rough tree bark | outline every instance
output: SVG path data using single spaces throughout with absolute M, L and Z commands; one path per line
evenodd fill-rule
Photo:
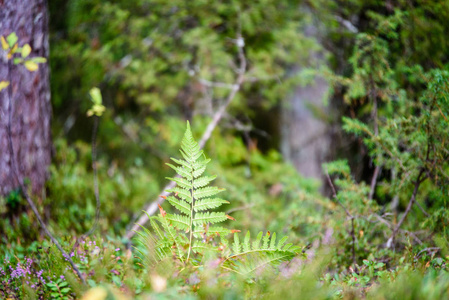
M 0 80 L 11 81 L 12 98 L 9 102 L 9 94 L 7 89 L 0 92 L 0 195 L 5 195 L 19 186 L 12 173 L 12 158 L 8 146 L 8 104 L 12 102 L 11 113 L 11 135 L 15 158 L 20 177 L 29 179 L 33 193 L 37 194 L 42 191 L 47 177 L 47 169 L 51 161 L 51 150 L 52 144 L 50 127 L 51 111 L 49 77 L 48 64 L 40 64 L 37 72 L 31 72 L 21 65 L 13 65 L 9 68 L 5 55 L 0 55 Z M 43 0 L 0 0 L 0 35 L 6 36 L 12 32 L 16 33 L 19 39 L 19 47 L 27 43 L 33 48 L 30 56 L 39 56 L 47 58 L 49 53 L 48 34 L 48 21 L 47 2 Z

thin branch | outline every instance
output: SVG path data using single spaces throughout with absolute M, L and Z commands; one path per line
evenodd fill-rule
M 204 79 L 200 78 L 199 80 L 198 78 L 199 83 L 207 87 L 215 87 L 219 88 L 234 89 L 235 86 L 232 84 L 225 83 L 221 82 L 214 82 Z
M 354 218 L 353 216 L 347 209 L 339 200 L 337 196 L 336 190 L 334 186 L 330 177 L 329 173 L 326 172 L 326 176 L 329 184 L 332 190 L 333 196 L 333 197 L 338 204 L 343 208 L 346 214 L 349 218 Z
M 249 209 L 255 206 L 255 204 L 251 204 L 243 206 L 233 208 L 227 211 L 226 210 L 226 214 L 231 214 L 232 212 L 244 210 Z
M 422 212 L 425 216 L 429 218 L 430 217 L 429 212 L 428 214 L 425 210 L 417 200 L 416 203 L 416 204 L 418 207 Z
M 441 250 L 440 249 L 439 247 L 429 247 L 424 249 L 419 252 L 418 253 L 415 257 L 416 258 L 414 259 L 419 258 L 420 255 L 425 252 L 435 253 Z
M 377 95 L 376 86 L 373 77 L 372 73 L 369 75 L 371 87 L 370 96 L 371 100 L 373 103 L 373 109 L 372 114 L 374 125 L 374 133 L 375 137 L 378 137 L 379 133 L 378 118 L 378 108 Z M 378 177 L 381 167 L 378 165 L 376 165 L 373 175 L 372 180 L 370 185 L 369 200 L 372 200 L 374 195 Z M 379 159 L 379 154 L 378 157 Z
M 372 180 L 370 185 L 369 200 L 372 200 L 374 195 L 377 182 L 377 180 L 381 167 L 378 165 L 376 165 L 375 170 L 374 169 Z
M 333 193 L 333 197 L 338 204 L 343 208 L 346 214 L 349 218 L 351 221 L 351 230 L 350 234 L 352 238 L 352 260 L 355 267 L 356 264 L 355 243 L 356 242 L 355 233 L 355 229 L 354 220 L 355 218 L 348 210 L 339 200 L 337 196 L 336 190 L 333 184 L 329 174 L 330 173 L 326 172 L 326 176 Z
M 12 120 L 12 94 L 13 96 L 12 88 L 11 67 L 11 63 L 9 60 L 8 64 L 9 74 L 9 79 L 10 83 L 8 89 L 8 121 L 7 125 L 8 145 L 9 150 L 11 157 L 11 166 L 14 179 L 16 180 L 21 189 L 24 196 L 36 217 L 39 223 L 44 230 L 46 234 L 55 245 L 62 254 L 65 259 L 69 262 L 73 269 L 77 274 L 81 281 L 85 284 L 85 281 L 80 271 L 71 258 L 65 251 L 50 231 L 44 222 L 34 202 L 31 198 L 21 177 L 19 173 L 14 151 L 12 139 L 12 132 L 11 128 Z
M 203 148 L 206 143 L 209 139 L 213 131 L 218 124 L 227 108 L 235 97 L 241 86 L 244 81 L 247 64 L 243 49 L 244 45 L 244 39 L 239 35 L 236 42 L 240 64 L 237 74 L 237 78 L 228 96 L 223 104 L 214 115 L 212 121 L 208 125 L 199 142 L 200 148 Z M 146 207 L 145 212 L 132 227 L 126 234 L 126 237 L 129 241 L 141 227 L 149 220 L 149 216 L 153 215 L 157 210 L 158 206 L 165 200 L 163 198 L 159 198 Z M 177 184 L 172 181 L 164 187 L 162 191 L 159 195 L 166 196 L 169 194 L 166 190 L 174 188 Z
M 383 223 L 385 225 L 391 230 L 393 231 L 394 230 L 394 226 L 389 222 L 377 214 L 375 213 L 371 213 L 374 215 L 375 215 L 379 222 Z M 399 229 L 399 232 L 403 233 L 408 234 L 419 244 L 423 244 L 423 243 L 417 236 L 414 232 L 409 231 L 401 229 Z M 370 222 L 372 221 L 366 220 Z
M 393 246 L 395 237 L 396 237 L 397 233 L 404 222 L 410 211 L 413 205 L 416 201 L 416 196 L 418 192 L 420 184 L 426 179 L 422 179 L 421 177 L 424 173 L 424 169 L 421 169 L 419 173 L 415 182 L 414 189 L 412 193 L 411 197 L 405 211 L 400 220 L 393 231 L 393 232 L 390 238 L 387 242 L 387 248 L 389 248 Z

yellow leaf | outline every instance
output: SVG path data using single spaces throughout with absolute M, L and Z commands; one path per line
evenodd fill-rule
M 10 52 L 11 54 L 16 53 L 16 51 L 18 48 L 18 44 L 14 44 L 14 45 L 11 50 Z
M 26 61 L 24 64 L 24 65 L 28 70 L 32 72 L 37 70 L 39 65 L 34 62 L 30 61 Z
M 82 297 L 82 300 L 102 300 L 106 299 L 108 294 L 106 290 L 104 288 L 100 287 L 96 287 L 91 289 Z
M 3 36 L 1 36 L 0 39 L 2 47 L 3 50 L 7 50 L 9 47 L 9 45 L 8 44 Z
M 21 56 L 24 58 L 28 57 L 31 52 L 31 46 L 30 48 L 29 44 L 26 44 L 22 47 Z
M 7 81 L 0 81 L 0 91 L 4 89 L 9 86 L 9 82 Z

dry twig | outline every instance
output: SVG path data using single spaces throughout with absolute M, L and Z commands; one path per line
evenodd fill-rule
M 347 216 L 351 221 L 351 230 L 350 234 L 352 238 L 352 260 L 355 267 L 356 262 L 355 247 L 355 229 L 354 220 L 355 218 L 349 211 L 339 200 L 337 196 L 336 190 L 334 186 L 330 177 L 329 173 L 326 172 L 326 176 L 329 184 L 332 190 L 333 196 L 333 197 L 338 204 L 342 207 L 345 212 Z

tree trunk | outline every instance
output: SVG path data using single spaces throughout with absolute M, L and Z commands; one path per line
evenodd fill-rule
M 40 193 L 45 184 L 48 173 L 48 167 L 51 161 L 51 131 L 50 127 L 51 111 L 49 79 L 49 69 L 47 64 L 40 64 L 38 71 L 30 72 L 22 65 L 15 65 L 11 63 L 9 68 L 5 55 L 0 55 L 0 80 L 10 81 L 11 89 L 0 90 L 0 195 L 6 195 L 12 190 L 19 186 L 13 175 L 13 163 L 15 163 L 20 178 L 24 180 L 29 179 L 34 194 Z M 43 0 L 0 0 L 0 35 L 5 37 L 12 32 L 17 33 L 19 46 L 28 43 L 32 49 L 30 56 L 39 56 L 47 58 L 49 53 L 48 34 L 48 21 L 47 2 Z M 8 128 L 9 116 L 11 116 L 11 137 L 15 159 L 13 161 L 8 144 Z M 9 103 L 12 103 L 11 110 L 9 110 Z

